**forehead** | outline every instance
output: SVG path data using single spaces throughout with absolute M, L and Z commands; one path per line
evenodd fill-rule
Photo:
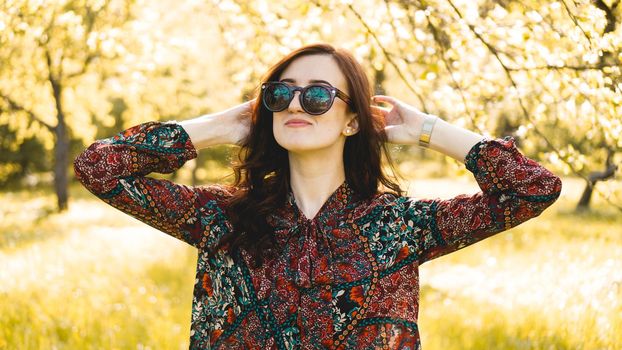
M 329 55 L 309 55 L 297 58 L 289 64 L 289 66 L 281 73 L 280 80 L 290 80 L 297 85 L 302 86 L 306 85 L 315 80 L 323 80 L 328 82 L 333 86 L 345 92 L 347 89 L 347 83 L 343 74 L 334 59 Z

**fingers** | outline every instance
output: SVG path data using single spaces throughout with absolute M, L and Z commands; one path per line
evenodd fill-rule
M 381 115 L 384 116 L 390 112 L 390 109 L 378 106 L 372 105 L 370 107 L 372 111 L 372 113 L 376 113 Z
M 400 101 L 393 97 L 384 95 L 376 95 L 372 97 L 372 101 L 377 102 L 375 103 L 381 102 L 388 103 L 392 105 L 397 105 L 401 102 Z
M 372 104 L 371 108 L 372 114 L 381 117 L 384 121 L 386 125 L 398 124 L 402 122 L 402 121 L 398 113 L 392 108 L 386 108 L 378 106 L 373 106 Z

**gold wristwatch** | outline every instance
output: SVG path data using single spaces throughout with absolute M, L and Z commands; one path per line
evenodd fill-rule
M 419 142 L 419 146 L 425 148 L 429 147 L 429 143 L 431 138 L 431 134 L 434 126 L 438 118 L 438 117 L 434 115 L 428 114 L 423 123 L 420 137 Z

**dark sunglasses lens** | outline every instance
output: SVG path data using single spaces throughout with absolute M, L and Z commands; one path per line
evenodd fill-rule
M 269 110 L 274 111 L 281 111 L 288 107 L 289 103 L 291 100 L 291 95 L 290 91 L 286 85 L 282 84 L 273 84 L 268 86 L 265 90 L 263 95 L 263 99 L 264 103 Z
M 314 114 L 320 114 L 326 112 L 331 106 L 331 93 L 329 89 L 325 87 L 319 86 L 313 86 L 307 89 L 303 97 L 303 105 L 308 112 Z

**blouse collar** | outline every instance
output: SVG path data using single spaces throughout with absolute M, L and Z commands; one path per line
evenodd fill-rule
M 286 206 L 293 214 L 293 219 L 296 221 L 314 221 L 322 218 L 327 214 L 339 212 L 345 209 L 348 204 L 351 203 L 353 196 L 353 190 L 345 180 L 328 198 L 317 212 L 314 218 L 307 218 L 297 205 L 291 186 L 289 190 L 286 201 Z
M 329 218 L 334 217 L 335 214 L 343 213 L 347 211 L 347 207 L 352 207 L 357 197 L 356 193 L 345 180 L 329 197 L 322 206 L 313 219 L 306 218 L 297 205 L 291 187 L 288 192 L 283 206 L 268 216 L 268 222 L 276 231 L 287 230 L 304 223 L 309 224 L 318 221 L 325 224 Z

